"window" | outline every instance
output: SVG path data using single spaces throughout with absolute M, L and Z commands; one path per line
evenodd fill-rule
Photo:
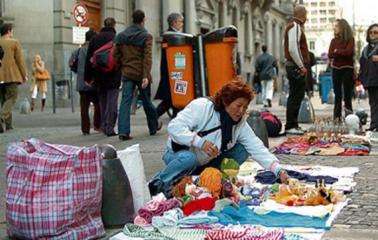
M 331 6 L 335 6 L 336 5 L 334 1 L 331 1 L 331 3 L 330 1 L 328 5 Z
M 336 11 L 337 10 L 328 10 L 328 13 L 331 15 L 335 15 Z
M 326 6 L 326 2 L 320 2 L 319 6 L 321 7 L 325 7 Z
M 313 15 L 317 15 L 317 10 L 312 10 L 311 13 Z
M 327 18 L 320 18 L 320 23 L 326 23 L 327 22 Z
M 318 23 L 318 19 L 316 18 L 312 18 L 311 21 L 311 23 Z
M 311 7 L 317 7 L 317 2 L 311 2 Z
M 315 41 L 309 41 L 309 46 L 310 50 L 315 50 Z
M 326 10 L 321 10 L 318 12 L 322 15 L 325 15 L 326 14 Z

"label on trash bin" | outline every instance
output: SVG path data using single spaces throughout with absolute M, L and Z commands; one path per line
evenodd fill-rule
M 170 78 L 174 80 L 182 80 L 183 78 L 183 72 L 171 72 L 170 74 Z
M 174 88 L 174 92 L 175 94 L 186 95 L 187 89 L 188 84 L 187 81 L 180 80 L 176 80 L 175 83 Z
M 175 56 L 175 68 L 178 69 L 185 69 L 186 67 L 186 61 L 185 54 L 179 53 L 177 53 L 173 56 Z

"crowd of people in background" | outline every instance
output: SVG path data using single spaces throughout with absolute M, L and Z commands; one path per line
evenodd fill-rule
M 152 36 L 144 27 L 146 19 L 144 12 L 136 9 L 132 16 L 132 24 L 123 31 L 117 34 L 115 28 L 115 18 L 106 18 L 102 29 L 97 33 L 91 29 L 85 34 L 85 43 L 71 54 L 75 57 L 76 88 L 80 95 L 81 130 L 83 135 L 89 135 L 92 124 L 94 131 L 101 132 L 110 137 L 118 135 L 120 140 L 132 140 L 130 122 L 131 107 L 134 90 L 137 88 L 146 115 L 149 134 L 154 135 L 163 127 L 159 117 L 168 112 L 173 119 L 180 110 L 174 107 L 172 103 L 165 49 L 161 49 L 160 79 L 155 99 L 162 101 L 155 107 L 151 100 L 152 68 Z M 345 19 L 336 19 L 334 29 L 334 37 L 330 43 L 328 53 L 329 65 L 332 70 L 333 88 L 335 99 L 333 117 L 336 121 L 341 121 L 343 117 L 342 106 L 344 101 L 344 116 L 353 113 L 352 100 L 356 82 L 363 85 L 368 90 L 371 118 L 370 131 L 378 131 L 378 67 L 378 25 L 374 24 L 369 27 L 366 36 L 367 44 L 361 54 L 359 72 L 354 64 L 355 50 L 355 42 L 352 28 Z M 285 30 L 284 39 L 285 69 L 288 82 L 285 134 L 303 134 L 304 130 L 298 125 L 298 115 L 301 102 L 306 94 L 311 98 L 315 81 L 311 68 L 317 63 L 314 54 L 308 49 L 304 25 L 307 19 L 307 12 L 304 6 L 299 5 L 294 8 L 293 16 L 288 22 Z M 28 78 L 21 44 L 13 35 L 13 24 L 2 24 L 0 43 L 1 48 L 0 87 L 0 133 L 12 129 L 12 109 L 17 100 L 19 84 L 25 83 Z M 261 93 L 265 108 L 272 107 L 274 84 L 280 74 L 276 58 L 269 53 L 267 46 L 261 46 L 262 54 L 256 58 L 255 65 L 254 83 L 258 82 L 256 90 Z M 31 111 L 34 111 L 38 94 L 41 99 L 41 112 L 45 108 L 48 89 L 47 85 L 50 75 L 40 54 L 35 54 L 31 68 Z M 94 67 L 91 60 L 95 52 L 109 42 L 113 42 L 115 67 L 112 71 L 102 71 Z M 182 31 L 184 19 L 180 13 L 172 13 L 167 17 L 168 27 L 167 31 L 176 32 Z M 94 106 L 93 117 L 89 115 L 90 105 Z M 118 96 L 122 85 L 120 106 L 118 108 Z M 118 133 L 114 130 L 118 120 Z M 74 63 L 71 56 L 70 65 Z

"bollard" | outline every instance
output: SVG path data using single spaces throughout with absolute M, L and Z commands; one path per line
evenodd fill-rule
M 260 105 L 263 104 L 262 93 L 258 93 L 256 97 L 256 105 Z
M 284 91 L 282 92 L 281 93 L 279 99 L 279 106 L 285 106 L 286 108 L 287 103 L 287 99 L 288 97 L 286 92 Z
M 120 226 L 133 221 L 134 208 L 132 192 L 129 180 L 120 160 L 117 156 L 116 149 L 111 145 L 105 144 L 100 147 L 104 158 L 102 161 L 103 177 L 102 206 L 102 220 L 105 226 Z
M 21 114 L 26 114 L 30 113 L 31 109 L 30 108 L 30 104 L 27 98 L 26 97 L 21 101 L 19 109 Z
M 327 104 L 334 104 L 335 100 L 335 96 L 333 88 L 331 88 L 328 94 L 327 99 Z
M 313 106 L 310 100 L 306 94 L 305 96 L 301 103 L 300 110 L 299 108 L 298 121 L 300 123 L 314 123 L 315 119 L 315 114 Z
M 261 115 L 259 111 L 253 110 L 250 113 L 248 119 L 247 117 L 247 122 L 253 130 L 257 137 L 261 138 L 260 139 L 268 149 L 269 145 L 269 142 L 268 135 L 265 123 L 261 117 Z

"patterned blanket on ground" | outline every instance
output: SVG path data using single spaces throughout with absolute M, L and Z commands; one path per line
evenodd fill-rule
M 278 154 L 306 155 L 320 155 L 333 156 L 337 155 L 342 156 L 365 156 L 369 155 L 370 151 L 370 143 L 363 139 L 334 139 L 334 140 L 318 138 L 314 136 L 298 136 L 296 137 L 291 137 L 289 138 L 278 146 L 274 148 L 273 153 Z

